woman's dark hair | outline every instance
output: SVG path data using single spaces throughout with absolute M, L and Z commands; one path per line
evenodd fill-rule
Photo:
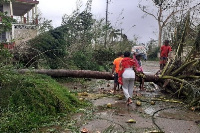
M 125 53 L 124 51 L 124 57 L 130 57 L 130 52 L 126 51 Z

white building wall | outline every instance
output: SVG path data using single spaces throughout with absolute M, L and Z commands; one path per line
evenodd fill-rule
M 26 24 L 25 25 L 22 21 L 21 24 L 12 24 L 12 30 L 8 32 L 6 32 L 6 42 L 10 42 L 15 41 L 15 44 L 16 46 L 22 44 L 20 43 L 25 42 L 37 36 L 38 28 L 37 30 L 37 25 L 34 24 L 36 23 L 32 23 L 35 19 L 33 16 L 37 13 L 37 5 L 31 10 L 33 10 L 32 15 L 31 12 L 25 17 L 28 17 L 28 21 L 29 20 Z M 10 16 L 11 16 L 11 12 L 10 7 L 12 7 L 11 3 L 4 3 L 3 6 L 3 12 L 7 12 L 7 15 Z M 31 20 L 30 16 L 31 14 L 32 16 L 32 20 Z M 16 16 L 12 16 L 15 17 L 13 18 L 18 17 Z M 19 17 L 20 17 L 22 16 L 18 16 Z M 33 21 L 31 22 L 29 22 L 30 21 Z M 35 13 L 34 11 L 35 9 Z
M 10 15 L 10 5 L 11 4 L 7 3 L 3 5 L 3 11 L 8 13 L 7 14 L 9 17 Z

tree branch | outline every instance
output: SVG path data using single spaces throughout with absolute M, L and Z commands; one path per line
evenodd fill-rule
M 139 8 L 145 13 L 151 16 L 153 16 L 157 21 L 158 19 L 154 14 L 147 12 L 143 7 L 142 9 L 141 5 L 139 5 Z
M 184 9 L 182 10 L 178 10 L 174 12 L 173 10 L 170 15 L 166 18 L 162 25 L 163 28 L 171 17 L 173 15 L 177 13 L 178 12 L 183 11 L 188 9 Z M 200 3 L 197 4 L 189 9 L 190 10 L 191 10 L 195 8 L 199 5 L 200 5 Z
M 175 12 L 173 10 L 171 13 L 165 20 L 162 25 L 162 27 L 164 27 L 168 21 L 172 16 L 173 15 L 182 10 L 179 10 Z

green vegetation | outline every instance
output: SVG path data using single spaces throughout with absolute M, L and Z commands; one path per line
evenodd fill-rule
M 1 116 L 0 125 L 0 132 L 30 132 L 33 128 L 37 128 L 46 123 L 50 122 L 56 118 L 61 114 L 69 114 L 76 111 L 79 108 L 87 104 L 81 102 L 72 94 L 68 90 L 68 89 L 62 86 L 57 82 L 51 78 L 45 75 L 34 74 L 32 73 L 23 74 L 18 74 L 9 63 L 12 56 L 7 50 L 1 48 L 0 58 L 4 59 L 0 64 L 1 67 L 0 72 L 0 118 Z
M 70 113 L 77 112 L 79 108 L 87 105 L 87 104 L 78 100 L 74 94 L 77 92 L 71 93 L 57 82 L 48 76 L 35 74 L 33 73 L 20 74 L 15 71 L 16 68 L 38 68 L 59 69 L 57 68 L 87 70 L 110 71 L 113 59 L 118 56 L 114 55 L 118 52 L 130 51 L 132 46 L 136 44 L 128 40 L 127 36 L 119 29 L 115 29 L 109 21 L 106 25 L 103 18 L 99 20 L 94 19 L 89 9 L 91 5 L 90 1 L 88 1 L 87 9 L 81 12 L 79 9 L 70 16 L 64 15 L 62 19 L 62 26 L 52 29 L 49 23 L 52 21 L 46 21 L 46 25 L 40 29 L 41 34 L 24 45 L 25 44 L 20 45 L 10 52 L 6 49 L 0 48 L 0 115 L 0 132 L 29 132 L 49 123 L 53 121 L 57 121 L 59 117 L 63 115 L 67 117 Z M 199 67 L 199 46 L 200 30 L 198 29 L 191 30 L 191 26 L 188 25 L 190 20 L 189 17 L 177 26 L 177 32 L 172 41 L 175 44 L 173 49 L 177 49 L 177 54 L 175 59 L 168 63 L 159 78 L 164 79 L 160 86 L 163 86 L 165 79 L 177 79 L 175 80 L 170 80 L 166 85 L 167 88 L 180 98 L 187 98 L 191 106 L 200 107 L 199 96 Z M 2 24 L 0 28 L 0 33 L 10 30 L 11 24 L 13 20 L 4 13 L 0 12 L 0 16 L 2 19 Z M 148 58 L 154 60 L 157 58 L 157 54 L 159 51 L 159 47 L 155 48 L 149 46 Z M 182 56 L 185 44 L 194 44 L 191 51 L 186 58 Z M 196 39 L 190 37 L 198 36 Z M 107 129 L 111 131 L 112 126 Z M 87 111 L 92 115 L 91 110 Z M 50 29 L 48 32 L 45 28 Z M 70 124 L 74 124 L 73 120 Z
M 16 65 L 16 68 L 27 67 L 54 69 L 64 68 L 65 69 L 82 69 L 102 71 L 104 70 L 108 71 L 110 67 L 109 64 L 118 56 L 114 55 L 119 52 L 130 51 L 132 47 L 133 43 L 127 39 L 126 35 L 121 33 L 119 29 L 112 27 L 110 23 L 107 26 L 107 30 L 103 19 L 99 20 L 94 19 L 92 13 L 86 9 L 83 11 L 76 10 L 70 15 L 64 15 L 62 20 L 62 24 L 61 26 L 42 33 L 38 36 L 29 41 L 24 48 L 15 49 L 14 53 L 14 57 Z M 105 40 L 105 34 L 106 30 L 108 31 L 107 43 L 106 47 L 104 44 Z
M 152 48 L 152 46 L 149 46 L 149 49 L 147 54 L 148 56 L 148 60 L 158 60 L 157 55 L 159 51 L 160 53 L 160 48 L 158 47 Z
M 105 47 L 104 48 L 105 25 L 102 20 L 96 20 L 92 18 L 92 14 L 87 10 L 82 12 L 76 11 L 70 16 L 63 17 L 62 26 L 48 31 L 45 30 L 45 26 L 41 33 L 41 34 L 24 45 L 26 47 L 20 47 L 20 45 L 10 52 L 2 47 L 0 50 L 0 106 L 0 132 L 30 132 L 39 128 L 44 125 L 53 121 L 57 121 L 57 118 L 61 115 L 66 114 L 68 115 L 78 110 L 80 107 L 87 106 L 86 102 L 81 102 L 76 98 L 75 93 L 71 93 L 57 82 L 48 76 L 35 74 L 33 73 L 21 74 L 17 73 L 15 69 L 24 68 L 46 68 L 55 69 L 59 68 L 72 69 L 85 69 L 103 71 L 108 71 L 111 67 L 110 65 L 116 56 L 115 53 L 121 51 L 130 50 L 131 46 L 131 42 L 129 42 L 126 36 L 121 34 L 114 34 L 114 32 L 109 37 L 112 42 Z M 1 30 L 4 32 L 11 26 L 11 21 L 5 21 L 6 27 Z M 117 31 L 110 25 L 107 31 Z M 3 12 L 0 16 L 6 16 Z
M 30 73 L 25 75 L 21 75 L 13 72 L 9 69 L 4 69 L 0 71 L 1 82 L 1 90 L 0 97 L 1 115 L 0 113 L 1 118 L 0 125 L 1 125 L 0 130 L 2 132 L 28 132 L 33 128 L 37 128 L 40 124 L 47 123 L 53 117 L 55 117 L 61 113 L 66 113 L 68 114 L 72 112 L 77 111 L 75 110 L 83 105 L 76 98 L 76 97 L 70 94 L 68 90 L 60 85 L 55 81 L 49 77 L 42 75 L 38 75 Z
M 0 33 L 1 34 L 3 32 L 11 30 L 12 26 L 12 22 L 16 21 L 10 17 L 7 12 L 1 12 L 0 10 L 0 16 L 2 20 L 1 19 Z M 0 0 L 0 5 L 5 2 L 8 2 L 8 0 Z

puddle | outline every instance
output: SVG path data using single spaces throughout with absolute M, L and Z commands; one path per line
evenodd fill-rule
M 154 92 L 141 92 L 142 95 L 147 98 L 157 98 L 161 96 L 161 94 Z
M 147 114 L 152 116 L 156 110 L 154 108 L 150 107 L 145 109 L 144 108 L 144 112 Z

